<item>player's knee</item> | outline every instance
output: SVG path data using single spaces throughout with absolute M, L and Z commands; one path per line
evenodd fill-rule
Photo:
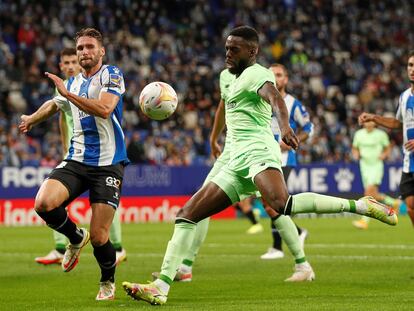
M 36 212 L 47 212 L 52 210 L 56 208 L 57 207 L 51 199 L 44 196 L 43 196 L 36 198 L 34 208 Z
M 285 208 L 288 197 L 286 196 L 275 196 L 268 199 L 267 202 L 272 210 L 273 210 L 279 214 L 283 214 L 284 208 Z M 269 212 L 268 213 L 269 215 Z
M 193 222 L 198 222 L 198 219 L 195 219 L 195 216 L 192 212 L 191 214 L 191 209 L 185 206 L 181 209 L 180 209 L 176 216 L 178 218 L 183 218 L 189 220 Z
M 96 230 L 91 230 L 90 234 L 91 242 L 93 246 L 98 247 L 103 245 L 108 241 L 109 235 L 110 234 L 103 229 L 94 229 Z
M 179 210 L 176 216 L 178 218 L 183 218 L 191 220 L 190 215 L 190 214 L 186 208 L 183 208 Z

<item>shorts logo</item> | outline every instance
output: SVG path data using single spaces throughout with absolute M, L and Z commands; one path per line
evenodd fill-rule
M 113 198 L 118 200 L 119 198 L 119 193 L 117 192 L 116 191 L 113 197 Z
M 114 177 L 109 176 L 109 177 L 106 178 L 106 186 L 113 187 L 117 189 L 119 189 L 119 188 L 121 184 L 121 183 L 120 179 L 118 179 Z
M 65 167 L 67 164 L 67 162 L 66 161 L 62 161 L 56 168 L 57 169 Z

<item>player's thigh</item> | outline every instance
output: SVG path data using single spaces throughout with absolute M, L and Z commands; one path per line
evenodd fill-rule
M 79 165 L 81 164 L 74 162 L 68 162 L 64 161 L 53 170 L 41 186 L 36 196 L 35 205 L 35 209 L 39 211 L 48 211 L 55 208 L 68 205 L 73 200 L 86 190 L 86 185 L 82 174 L 84 172 Z
M 111 205 L 115 210 L 118 206 L 120 201 L 121 194 L 124 170 L 124 166 L 121 164 L 117 164 L 115 165 L 106 166 L 100 167 L 89 167 L 88 170 L 87 179 L 89 186 L 89 192 L 90 190 L 89 199 L 91 204 L 100 203 Z
M 414 196 L 414 173 L 407 173 L 403 172 L 401 176 L 400 183 L 400 187 L 399 185 L 401 197 L 406 201 L 407 207 L 409 207 L 409 202 L 407 202 L 407 198 L 409 201 L 409 197 Z
M 213 182 L 209 182 L 209 183 L 202 187 L 198 192 L 193 195 L 190 199 L 178 213 L 176 218 L 184 218 L 196 222 L 198 222 L 219 212 L 230 206 L 232 203 L 230 198 L 218 185 Z
M 282 174 L 280 170 L 276 168 L 270 167 L 255 175 L 254 180 L 255 184 L 262 196 L 262 197 L 271 207 L 279 213 L 284 210 L 283 209 L 289 196 L 285 182 Z
M 115 208 L 108 204 L 102 203 L 93 203 L 91 207 L 92 207 L 92 213 L 90 225 L 90 231 L 92 244 L 95 246 L 99 246 L 104 244 L 108 241 L 109 237 L 109 230 L 113 220 L 115 212 Z

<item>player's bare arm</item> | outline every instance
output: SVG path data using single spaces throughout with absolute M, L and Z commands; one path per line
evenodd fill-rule
M 215 114 L 213 126 L 210 137 L 210 141 L 211 153 L 215 158 L 219 157 L 222 151 L 222 147 L 218 144 L 218 140 L 219 136 L 223 130 L 225 125 L 225 114 L 224 101 L 221 99 L 218 106 Z
M 90 99 L 79 96 L 72 93 L 68 91 L 64 85 L 63 80 L 59 77 L 53 74 L 46 72 L 46 76 L 51 79 L 54 83 L 58 91 L 62 96 L 66 98 L 80 109 L 89 114 L 97 116 L 105 119 L 108 118 L 115 108 L 119 100 L 119 96 L 106 92 L 101 93 L 98 99 Z
M 376 125 L 382 126 L 386 128 L 393 129 L 402 129 L 402 123 L 398 120 L 392 117 L 385 117 L 378 115 L 367 113 L 363 113 L 359 116 L 358 121 L 360 125 L 361 125 L 366 122 L 372 121 L 376 123 Z
M 358 148 L 352 147 L 352 155 L 355 160 L 359 160 L 360 159 L 360 155 L 359 150 Z
M 46 120 L 56 113 L 59 109 L 55 102 L 52 100 L 48 100 L 41 105 L 38 110 L 36 110 L 33 114 L 29 115 L 22 115 L 21 117 L 21 121 L 18 127 L 23 133 L 28 133 L 26 132 L 30 131 L 33 126 Z
M 381 158 L 379 159 L 383 161 L 385 160 L 390 156 L 391 152 L 391 144 L 390 144 L 384 148 L 382 153 L 381 153 L 379 158 Z
M 287 108 L 282 96 L 273 84 L 267 81 L 260 89 L 258 93 L 262 98 L 272 106 L 272 109 L 276 116 L 281 132 L 282 140 L 289 146 L 296 150 L 299 145 L 299 141 L 294 132 L 289 125 Z

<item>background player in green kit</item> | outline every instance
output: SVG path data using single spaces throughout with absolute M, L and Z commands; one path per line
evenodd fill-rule
M 379 192 L 378 188 L 382 181 L 384 170 L 384 161 L 389 155 L 391 150 L 388 136 L 386 132 L 377 128 L 374 122 L 370 121 L 363 124 L 363 129 L 358 130 L 354 135 L 352 151 L 354 158 L 359 161 L 360 170 L 364 189 L 364 195 L 371 196 L 377 200 L 397 209 L 401 201 Z M 367 229 L 368 227 L 369 217 L 363 217 L 359 220 L 353 221 L 354 226 L 361 229 Z
M 65 235 L 53 230 L 53 234 L 55 243 L 55 249 L 51 250 L 47 255 L 40 257 L 36 257 L 35 261 L 41 264 L 47 265 L 52 264 L 60 264 L 63 258 L 68 241 Z M 68 151 L 73 131 L 73 121 L 70 107 L 68 104 L 67 107 L 60 109 L 59 123 L 63 153 L 64 156 Z M 77 75 L 81 69 L 76 54 L 76 50 L 73 48 L 64 48 L 60 54 L 60 69 L 66 79 Z M 117 211 L 114 216 L 114 220 L 110 229 L 110 238 L 116 250 L 116 259 L 118 264 L 126 259 L 126 252 L 122 247 L 122 238 L 121 225 L 119 215 L 119 211 Z M 50 111 L 51 106 L 55 104 L 50 100 L 44 103 L 36 112 L 29 116 L 22 116 L 23 119 L 27 119 L 30 124 L 34 125 L 43 121 L 51 116 Z
M 280 215 L 288 215 L 300 213 L 331 213 L 350 212 L 373 217 L 394 226 L 398 220 L 392 209 L 368 198 L 363 198 L 357 201 L 343 199 L 311 193 L 306 193 L 290 196 L 287 191 L 281 170 L 280 148 L 274 137 L 270 127 L 272 112 L 277 116 L 283 142 L 295 149 L 298 149 L 298 140 L 288 122 L 288 115 L 285 103 L 275 86 L 274 75 L 270 70 L 256 63 L 256 57 L 258 53 L 259 38 L 256 30 L 247 26 L 241 26 L 232 30 L 226 40 L 226 66 L 233 76 L 228 85 L 228 92 L 225 101 L 227 135 L 228 161 L 211 181 L 202 187 L 185 205 L 177 214 L 173 236 L 168 244 L 163 262 L 159 279 L 147 284 L 122 282 L 127 294 L 138 300 L 143 300 L 152 304 L 165 304 L 169 290 L 184 255 L 192 245 L 198 222 L 225 209 L 232 204 L 259 191 L 271 208 L 269 214 L 276 222 Z

